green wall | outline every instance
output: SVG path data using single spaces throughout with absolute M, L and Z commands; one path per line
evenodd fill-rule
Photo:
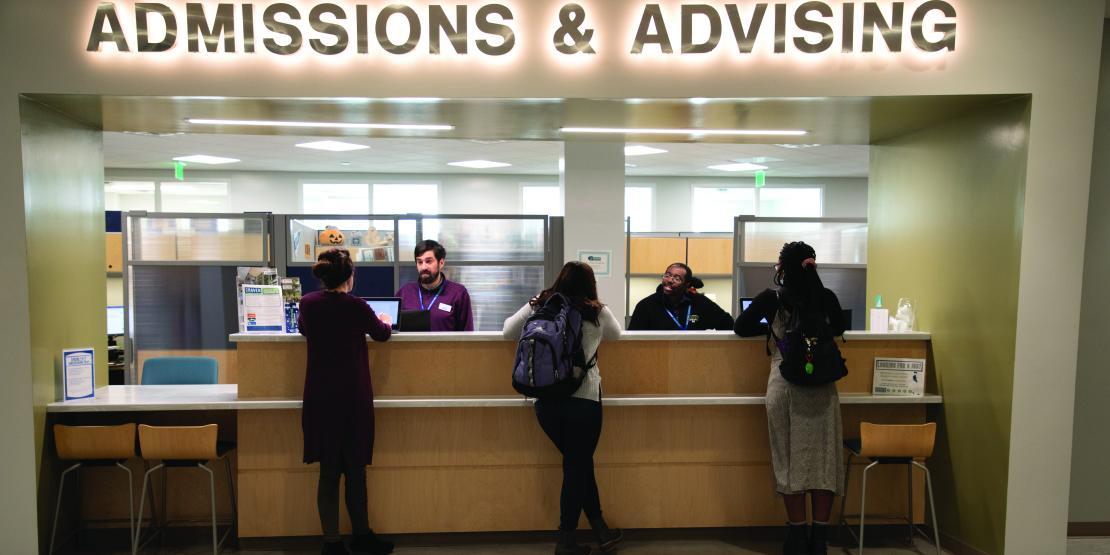
M 1110 320 L 1105 316 L 1110 310 L 1110 290 L 1106 286 L 1110 279 L 1110 219 L 1104 216 L 1110 209 L 1110 158 L 1105 155 L 1110 147 L 1110 24 L 1105 24 L 1104 28 L 1093 159 L 1088 212 L 1077 369 L 1069 522 L 1075 523 L 1110 522 L 1110 480 L 1106 480 L 1106 468 L 1110 455 L 1110 443 L 1107 439 L 1106 422 L 1110 421 L 1110 403 L 1105 402 L 1110 386 L 1110 375 L 1107 371 L 1106 341 L 1110 333 Z
M 49 524 L 59 471 L 56 467 L 45 408 L 63 395 L 59 357 L 64 349 L 94 347 L 97 386 L 107 385 L 106 318 L 106 287 L 104 225 L 102 139 L 99 130 L 90 129 L 30 101 L 21 98 L 20 107 L 27 248 L 27 265 L 31 344 L 32 390 L 38 475 L 40 548 L 48 544 Z
M 922 130 L 875 145 L 871 152 L 869 196 L 868 298 L 881 293 L 892 307 L 900 296 L 916 299 L 918 329 L 932 333 L 933 378 L 945 402 L 933 415 L 939 424 L 937 450 L 928 464 L 933 473 L 941 531 L 985 553 L 1001 554 L 1004 546 L 1018 284 L 1029 113 L 1029 101 L 1024 98 L 941 122 Z

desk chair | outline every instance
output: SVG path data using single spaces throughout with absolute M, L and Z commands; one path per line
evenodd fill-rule
M 217 361 L 210 357 L 156 357 L 145 360 L 142 368 L 141 385 L 174 385 L 197 384 L 218 384 L 218 368 Z
M 878 464 L 907 464 L 908 490 L 908 519 L 911 544 L 917 532 L 929 538 L 913 521 L 913 496 L 912 473 L 913 466 L 925 472 L 928 497 L 932 520 L 934 541 L 937 555 L 943 554 L 940 545 L 930 473 L 927 467 L 921 462 L 932 455 L 935 443 L 936 423 L 916 425 L 881 425 L 862 422 L 860 430 L 860 439 L 845 440 L 844 444 L 849 453 L 846 467 L 845 492 L 841 505 L 840 523 L 858 542 L 860 555 L 863 551 L 864 531 L 868 472 Z M 858 537 L 847 524 L 848 515 L 844 513 L 848 491 L 848 482 L 853 457 L 861 457 L 871 462 L 863 469 Z
M 60 479 L 48 554 L 54 554 L 55 539 L 64 485 L 67 475 L 83 466 L 108 466 L 113 465 L 125 471 L 128 477 L 129 525 L 130 540 L 134 542 L 134 517 L 132 471 L 124 463 L 135 455 L 135 423 L 111 426 L 70 426 L 57 424 L 53 427 L 58 458 L 64 461 L 76 461 L 64 470 Z
M 213 554 L 218 553 L 220 547 L 230 535 L 235 525 L 236 517 L 236 502 L 233 478 L 228 454 L 234 445 L 217 442 L 218 424 L 209 424 L 201 426 L 182 426 L 168 427 L 139 425 L 138 432 L 141 455 L 145 461 L 158 460 L 159 464 L 147 470 L 144 476 L 139 512 L 132 552 L 134 555 L 142 545 L 140 541 L 143 511 L 147 485 L 152 474 L 158 470 L 163 469 L 163 508 L 165 504 L 166 471 L 172 467 L 200 468 L 208 474 L 210 485 L 211 517 Z M 222 537 L 217 535 L 217 527 L 214 472 L 204 463 L 223 458 L 228 482 L 228 489 L 232 511 L 232 520 Z M 166 515 L 164 507 L 161 514 Z M 162 527 L 166 526 L 167 522 L 163 522 Z

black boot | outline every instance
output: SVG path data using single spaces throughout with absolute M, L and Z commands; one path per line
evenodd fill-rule
M 809 546 L 809 555 L 828 555 L 827 544 L 828 524 L 819 524 L 815 523 L 810 527 Z
M 593 552 L 590 546 L 578 544 L 576 538 L 576 531 L 566 531 L 560 530 L 558 541 L 555 548 L 555 555 L 591 555 Z
M 807 526 L 804 524 L 798 525 L 788 524 L 787 536 L 783 546 L 783 555 L 808 555 L 809 551 L 807 531 Z
M 365 534 L 357 534 L 353 536 L 350 546 L 351 551 L 358 553 L 367 553 L 373 555 L 386 555 L 390 553 L 394 550 L 394 542 L 383 539 L 370 530 Z
M 618 543 L 623 540 L 623 533 L 621 529 L 612 529 L 608 527 L 603 517 L 600 516 L 595 519 L 588 519 L 600 549 L 604 554 L 615 550 Z
M 321 551 L 321 555 L 349 555 L 349 552 L 341 540 L 336 542 L 325 542 Z

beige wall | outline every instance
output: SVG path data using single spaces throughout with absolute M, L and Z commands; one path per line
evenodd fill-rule
M 987 553 L 1002 553 L 1004 542 L 1018 283 L 1028 124 L 1028 102 L 1011 100 L 1003 105 L 886 142 L 872 148 L 869 231 L 868 299 L 879 293 L 889 300 L 908 296 L 918 302 L 917 326 L 933 333 L 932 354 L 936 381 L 945 402 L 936 416 L 940 426 L 938 448 L 929 465 L 933 472 L 941 530 Z
M 106 322 L 104 316 L 106 281 L 104 266 L 105 253 L 102 182 L 103 175 L 100 133 L 65 118 L 56 112 L 29 101 L 22 101 L 20 106 L 26 215 L 28 295 L 30 310 L 32 398 L 34 405 L 35 452 L 40 462 L 38 510 L 41 538 L 49 531 L 44 525 L 52 513 L 58 471 L 47 424 L 46 405 L 63 397 L 60 366 L 61 353 L 64 349 L 95 347 L 96 386 L 107 385 Z
M 1086 243 L 1087 251 L 1083 273 L 1082 308 L 1077 369 L 1074 444 L 1072 455 L 1072 479 L 1068 522 L 1110 522 L 1110 481 L 1106 476 L 1107 463 L 1110 459 L 1110 443 L 1107 439 L 1106 424 L 1110 419 L 1110 405 L 1106 401 L 1110 386 L 1106 342 L 1110 332 L 1110 321 L 1106 318 L 1110 310 L 1110 255 L 1110 217 L 1110 160 L 1106 156 L 1110 143 L 1110 37 L 1104 32 L 1094 148 Z
M 1083 261 L 1099 47 L 1105 6 L 1102 0 L 981 0 L 956 2 L 960 16 L 956 52 L 941 58 L 905 53 L 740 56 L 725 46 L 713 54 L 630 60 L 627 47 L 641 2 L 622 1 L 590 3 L 589 21 L 598 28 L 597 55 L 570 61 L 550 51 L 551 22 L 563 2 L 545 0 L 516 4 L 519 51 L 501 64 L 451 56 L 403 61 L 380 54 L 352 60 L 280 59 L 268 54 L 191 56 L 187 54 L 90 56 L 84 51 L 95 3 L 63 0 L 9 0 L 0 4 L 0 49 L 20 55 L 5 57 L 0 93 L 0 150 L 0 183 L 21 183 L 20 153 L 15 132 L 18 115 L 15 98 L 18 93 L 74 93 L 144 95 L 263 96 L 438 97 L 625 98 L 883 96 L 1028 92 L 1033 97 L 1027 140 L 1029 148 L 1022 220 L 1006 512 L 1006 543 L 1012 553 L 1063 553 L 1070 468 L 1065 453 L 1071 453 L 1076 353 L 1079 326 L 1081 275 L 1061 272 L 1061 268 L 1080 268 Z M 12 372 L 29 379 L 32 363 L 20 354 L 29 351 L 28 329 L 0 337 L 0 349 L 11 354 Z M 5 187 L 0 220 L 5 227 L 24 218 L 19 196 Z M 26 438 L 27 417 L 4 421 L 5 436 Z M 29 479 L 25 467 L 2 476 L 5 488 Z M 14 516 L 3 524 L 4 529 L 27 530 L 22 516 Z M 27 303 L 13 299 L 14 318 L 27 313 Z M 27 406 L 16 388 L 8 388 L 15 407 Z M 620 230 L 610 230 L 602 241 L 617 243 Z M 20 248 L 21 233 L 4 234 Z M 12 281 L 18 297 L 24 280 Z M 11 260 L 17 268 L 24 260 L 17 254 Z M 17 497 L 9 505 L 28 501 Z

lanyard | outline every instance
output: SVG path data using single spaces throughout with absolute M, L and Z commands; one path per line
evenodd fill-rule
M 685 324 L 679 322 L 679 321 L 671 311 L 665 308 L 664 307 L 665 312 L 676 325 L 680 330 L 686 331 L 688 327 L 692 310 L 692 304 L 687 307 L 686 315 Z
M 418 283 L 418 291 L 420 306 L 422 311 L 426 311 L 431 309 L 442 292 L 444 288 L 446 279 L 444 282 L 438 289 L 436 293 L 432 298 L 426 308 L 423 301 L 423 295 L 422 293 L 423 289 Z

